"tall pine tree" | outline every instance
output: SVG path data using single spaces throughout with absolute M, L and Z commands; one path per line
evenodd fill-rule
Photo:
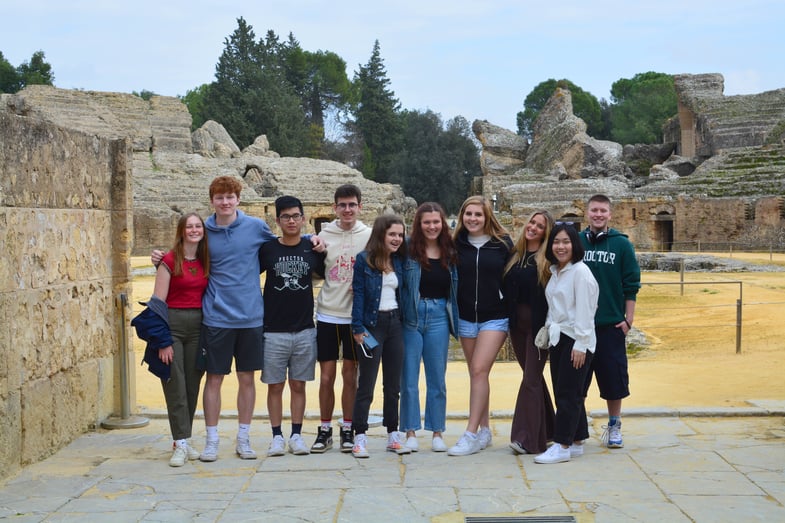
M 269 31 L 264 39 L 256 40 L 252 27 L 241 16 L 238 20 L 238 27 L 230 37 L 225 40 L 225 48 L 216 67 L 216 79 L 204 93 L 203 108 L 205 118 L 220 121 L 241 149 L 251 143 L 258 135 L 266 134 L 272 149 L 285 156 L 301 156 L 308 147 L 308 128 L 299 97 L 285 75 L 283 60 L 285 53 L 285 44 L 281 44 L 275 32 Z
M 391 160 L 400 148 L 402 141 L 402 128 L 398 113 L 400 105 L 393 92 L 389 87 L 390 83 L 380 53 L 380 43 L 376 40 L 369 60 L 365 66 L 361 65 L 354 78 L 359 94 L 359 104 L 355 112 L 356 128 L 360 134 L 364 143 L 363 161 L 360 169 L 366 178 L 373 179 L 379 182 L 389 182 L 389 168 Z

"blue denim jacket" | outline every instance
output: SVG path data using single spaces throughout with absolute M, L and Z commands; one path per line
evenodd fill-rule
M 364 332 L 366 326 L 372 327 L 377 324 L 382 285 L 382 273 L 370 267 L 367 262 L 367 251 L 363 251 L 357 255 L 354 263 L 352 288 L 353 294 L 352 319 L 352 332 L 356 334 Z M 401 289 L 404 284 L 402 259 L 398 256 L 392 256 L 394 270 L 398 280 L 398 288 L 396 292 L 396 297 L 400 310 L 401 302 Z
M 404 325 L 416 329 L 418 325 L 418 318 L 417 313 L 420 296 L 419 292 L 421 273 L 421 266 L 417 261 L 411 258 L 407 258 L 403 265 L 404 282 L 401 292 L 401 305 Z M 451 334 L 457 338 L 457 325 L 459 317 L 457 299 L 458 279 L 457 266 L 451 265 L 449 268 L 451 282 L 447 309 L 449 329 Z

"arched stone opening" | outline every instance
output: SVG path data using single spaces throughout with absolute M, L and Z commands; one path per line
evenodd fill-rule
M 651 217 L 654 222 L 654 237 L 656 249 L 662 251 L 671 251 L 674 243 L 674 224 L 675 216 L 667 211 L 661 211 Z

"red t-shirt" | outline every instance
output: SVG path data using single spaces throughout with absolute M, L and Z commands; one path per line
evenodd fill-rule
M 170 251 L 163 256 L 162 262 L 172 275 L 171 278 L 166 302 L 168 307 L 181 309 L 190 308 L 202 308 L 202 298 L 208 282 L 201 263 L 198 259 L 193 261 L 183 260 L 183 271 L 181 275 L 177 276 L 174 275 L 174 251 Z

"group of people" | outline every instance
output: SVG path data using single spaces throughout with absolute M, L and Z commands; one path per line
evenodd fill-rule
M 535 454 L 535 463 L 561 463 L 583 454 L 583 443 L 589 436 L 584 402 L 594 375 L 602 398 L 606 400 L 609 420 L 601 439 L 608 448 L 623 448 L 621 428 L 621 401 L 630 394 L 625 340 L 634 320 L 636 298 L 640 285 L 640 270 L 632 244 L 625 235 L 610 227 L 611 201 L 606 195 L 597 194 L 589 198 L 585 212 L 589 227 L 579 232 L 573 222 L 555 221 L 547 210 L 538 210 L 531 215 L 504 268 L 504 290 L 508 305 L 510 338 L 517 359 L 523 370 L 523 379 L 519 389 L 512 422 L 510 448 L 517 454 Z M 543 376 L 544 364 L 549 357 L 555 409 Z
M 236 455 L 245 460 L 258 457 L 251 446 L 250 425 L 254 409 L 256 370 L 268 387 L 267 407 L 273 435 L 267 455 L 323 453 L 333 447 L 334 388 L 340 359 L 342 382 L 338 448 L 358 458 L 368 458 L 368 418 L 378 375 L 382 369 L 383 422 L 388 434 L 386 450 L 401 454 L 420 451 L 417 430 L 431 431 L 430 450 L 456 456 L 473 454 L 491 445 L 489 410 L 491 368 L 509 333 L 523 376 L 515 407 L 510 446 L 516 453 L 537 454 L 536 463 L 557 463 L 581 454 L 588 430 L 583 403 L 593 371 L 608 406 L 607 447 L 621 447 L 621 400 L 629 394 L 624 337 L 631 326 L 640 276 L 634 251 L 626 237 L 608 226 L 611 202 L 603 195 L 591 197 L 586 211 L 590 226 L 579 234 L 573 224 L 555 222 L 547 211 L 534 212 L 515 244 L 496 218 L 487 199 L 472 195 L 463 204 L 453 234 L 441 205 L 431 202 L 418 206 L 409 235 L 401 216 L 381 214 L 370 228 L 358 219 L 363 206 L 359 187 L 343 184 L 334 193 L 335 220 L 325 225 L 317 236 L 300 234 L 306 219 L 301 201 L 286 195 L 274 201 L 279 237 L 263 221 L 239 211 L 241 182 L 226 175 L 212 181 L 209 194 L 214 213 L 205 220 L 192 213 L 179 219 L 174 246 L 169 252 L 153 251 L 152 260 L 158 266 L 151 304 L 165 302 L 163 314 L 172 338 L 157 345 L 157 356 L 171 371 L 162 381 L 174 444 L 170 466 L 181 466 L 191 458 L 209 462 L 218 458 L 222 382 L 233 366 L 238 379 Z M 466 429 L 452 448 L 445 443 L 447 390 L 445 381 L 450 337 L 459 337 L 469 371 L 469 417 Z M 317 360 L 320 368 L 319 395 L 320 423 L 314 443 L 309 448 L 302 437 L 306 382 L 314 380 Z M 196 452 L 189 442 L 200 384 L 205 373 L 203 399 L 206 439 L 202 453 Z M 291 429 L 287 444 L 282 429 L 284 386 L 289 382 Z M 542 376 L 549 355 L 556 410 Z M 419 387 L 421 366 L 425 375 L 425 410 L 421 417 Z M 548 343 L 539 349 L 533 342 L 541 326 L 548 331 Z M 312 278 L 324 279 L 314 305 Z M 263 294 L 258 283 L 260 273 L 266 273 Z

